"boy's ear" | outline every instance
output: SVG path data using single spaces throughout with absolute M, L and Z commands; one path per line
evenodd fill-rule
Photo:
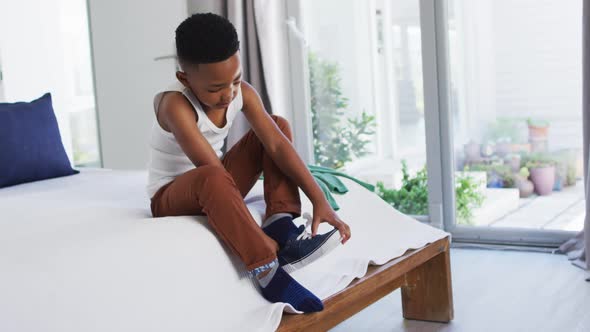
M 179 79 L 177 80 L 183 84 L 183 86 L 184 86 L 188 88 L 189 86 L 186 75 L 186 73 L 181 71 L 176 71 L 176 78 Z

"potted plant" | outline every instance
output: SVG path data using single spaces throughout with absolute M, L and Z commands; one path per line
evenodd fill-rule
M 576 174 L 576 168 L 575 164 L 571 164 L 573 165 L 568 165 L 566 177 L 566 186 L 572 186 L 576 184 L 577 177 Z
M 498 166 L 493 170 L 501 177 L 503 185 L 502 188 L 515 188 L 516 184 L 516 180 L 514 175 L 509 165 L 500 165 L 502 166 Z
M 531 145 L 531 149 L 533 152 L 546 151 L 547 149 L 547 143 L 549 126 L 549 122 L 545 120 L 535 119 L 528 118 L 527 121 L 529 133 L 529 141 Z
M 533 183 L 529 179 L 530 173 L 527 167 L 522 167 L 519 172 L 515 175 L 516 185 L 519 190 L 519 196 L 522 198 L 526 198 L 530 196 L 534 191 L 534 187 Z
M 561 180 L 562 187 L 575 185 L 577 179 L 576 174 L 576 154 L 575 150 L 571 149 L 564 149 L 555 152 L 554 155 L 555 161 L 556 159 L 558 163 L 558 167 L 556 169 L 558 179 Z
M 541 139 L 546 139 L 548 135 L 549 123 L 549 122 L 545 120 L 528 118 L 527 123 L 529 131 L 529 140 L 530 138 Z
M 504 162 L 509 166 L 513 173 L 518 173 L 521 167 L 521 157 L 519 154 L 513 153 L 509 153 L 511 154 L 506 155 L 504 159 Z
M 464 171 L 473 171 L 486 172 L 487 178 L 487 188 L 512 188 L 515 184 L 515 180 L 512 173 L 510 166 L 501 163 L 503 160 L 499 160 L 500 163 L 484 164 L 474 164 L 470 166 L 465 168 Z
M 547 156 L 539 154 L 535 154 L 530 156 L 526 166 L 530 172 L 530 178 L 534 185 L 535 191 L 538 195 L 549 195 L 553 190 L 555 183 L 556 174 L 555 169 L 555 161 Z
M 566 163 L 562 160 L 557 160 L 555 164 L 555 181 L 553 189 L 555 191 L 561 191 L 566 184 L 567 168 L 567 167 Z

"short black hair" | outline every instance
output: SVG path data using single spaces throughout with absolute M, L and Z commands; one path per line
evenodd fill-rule
M 217 62 L 225 60 L 229 58 L 239 50 L 239 42 L 236 30 L 230 21 L 223 17 L 212 13 L 199 13 L 194 14 L 183 21 L 177 28 L 175 32 L 176 49 L 178 58 L 181 64 L 201 64 Z

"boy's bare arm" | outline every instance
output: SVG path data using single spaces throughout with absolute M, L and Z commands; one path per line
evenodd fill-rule
M 158 115 L 158 120 L 163 129 L 172 133 L 184 152 L 195 166 L 212 165 L 223 167 L 220 160 L 211 146 L 200 131 L 197 125 L 197 116 L 187 99 L 180 92 L 167 92 L 163 97 L 160 103 Z
M 319 222 L 326 221 L 338 229 L 343 239 L 342 243 L 345 243 L 350 237 L 350 227 L 340 219 L 331 207 L 325 197 L 322 191 L 292 145 L 265 110 L 261 100 L 258 94 L 254 88 L 246 82 L 242 81 L 243 111 L 253 130 L 262 143 L 266 151 L 277 165 L 297 186 L 301 188 L 310 199 L 314 208 L 313 216 L 312 233 L 315 236 Z

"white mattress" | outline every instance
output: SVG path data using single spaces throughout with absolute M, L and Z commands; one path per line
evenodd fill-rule
M 73 331 L 272 331 L 278 327 L 284 309 L 290 307 L 283 303 L 269 303 L 259 294 L 254 282 L 248 278 L 241 263 L 225 248 L 207 225 L 205 217 L 185 217 L 151 218 L 148 199 L 145 191 L 146 173 L 139 171 L 117 171 L 89 169 L 77 175 L 0 189 L 0 331 Z M 364 276 L 369 263 L 382 264 L 412 248 L 419 248 L 449 234 L 418 222 L 396 211 L 373 194 L 351 181 L 343 179 L 351 191 L 345 195 L 335 197 L 341 207 L 339 216 L 350 225 L 352 232 L 351 240 L 328 255 L 291 275 L 322 299 L 346 287 L 354 278 Z M 246 199 L 257 222 L 264 211 L 260 181 Z M 312 211 L 310 203 L 305 198 L 303 211 Z M 329 225 L 323 223 L 319 232 L 326 231 Z

